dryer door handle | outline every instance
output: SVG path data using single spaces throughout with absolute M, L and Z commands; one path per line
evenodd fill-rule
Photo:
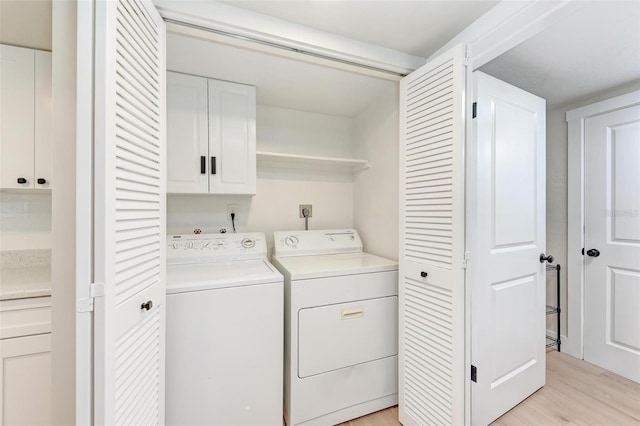
M 358 307 L 356 308 L 351 308 L 343 309 L 341 312 L 341 319 L 344 320 L 359 318 L 363 316 L 364 314 L 364 308 L 362 307 Z

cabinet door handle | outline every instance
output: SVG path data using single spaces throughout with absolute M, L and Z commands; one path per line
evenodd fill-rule
M 38 178 L 37 181 L 37 183 L 43 185 L 41 184 L 46 184 L 47 182 L 45 178 Z
M 18 178 L 17 179 L 17 183 L 20 184 L 25 184 L 27 183 L 27 179 L 23 178 L 24 177 L 20 177 Z
M 214 175 L 216 174 L 216 158 L 217 157 L 213 156 L 211 158 L 211 174 Z
M 201 156 L 200 159 L 200 173 L 202 174 L 206 174 L 206 158 L 205 156 Z
M 141 310 L 144 310 L 149 311 L 153 306 L 153 302 L 150 300 L 146 302 L 141 304 Z

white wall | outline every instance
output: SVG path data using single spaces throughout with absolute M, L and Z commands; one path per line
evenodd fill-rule
M 56 183 L 52 193 L 52 267 L 51 271 L 52 287 L 52 384 L 53 390 L 52 413 L 52 425 L 75 425 L 75 297 L 76 217 L 75 213 L 76 199 L 76 169 L 75 164 L 76 142 L 75 121 L 76 105 L 76 18 L 77 2 L 56 1 L 53 7 L 53 44 L 54 50 L 52 60 L 53 132 L 52 181 Z
M 270 168 L 258 165 L 256 196 L 203 195 L 169 194 L 167 204 L 167 230 L 168 234 L 191 233 L 197 227 L 205 233 L 219 232 L 221 227 L 231 231 L 231 224 L 227 217 L 227 204 L 237 204 L 236 223 L 236 232 L 247 232 L 260 231 L 266 234 L 269 247 L 272 247 L 272 235 L 274 231 L 304 229 L 304 219 L 299 218 L 298 204 L 313 204 L 313 217 L 309 219 L 309 229 L 353 228 L 353 183 L 350 175 L 328 173 L 322 170 L 291 168 Z M 257 142 L 258 150 L 336 157 L 350 157 L 354 149 L 353 120 L 349 118 L 332 116 L 258 105 L 257 112 Z
M 0 191 L 0 250 L 18 250 L 51 249 L 51 192 L 22 192 Z
M 352 158 L 354 151 L 353 119 L 346 117 L 313 113 L 263 105 L 257 105 L 257 146 L 259 151 L 279 152 L 330 157 L 341 157 Z
M 567 268 L 567 147 L 568 139 L 566 117 L 566 111 L 573 109 L 640 89 L 640 81 L 635 83 L 611 89 L 604 92 L 591 95 L 580 101 L 547 110 L 547 252 L 554 255 L 556 262 L 562 265 L 561 278 L 561 313 L 562 327 L 561 334 L 566 336 L 567 330 Z M 555 273 L 547 273 L 547 300 L 555 305 Z M 548 317 L 547 329 L 555 331 L 555 323 L 553 318 Z
M 366 251 L 396 260 L 398 259 L 399 211 L 399 163 L 399 86 L 395 84 L 355 119 L 356 158 L 363 158 L 369 160 L 371 167 L 359 173 L 354 182 L 354 227 L 360 232 Z
M 0 0 L 0 43 L 42 50 L 51 51 L 52 45 L 52 0 Z

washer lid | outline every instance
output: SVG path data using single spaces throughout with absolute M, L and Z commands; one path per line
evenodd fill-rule
M 314 255 L 291 257 L 274 257 L 273 262 L 284 275 L 292 280 L 320 278 L 338 276 L 369 273 L 389 271 L 394 271 L 398 270 L 398 262 L 367 253 L 346 253 L 344 254 Z
M 266 260 L 247 260 L 245 261 L 213 262 L 171 265 L 167 267 L 166 279 L 167 283 L 167 294 L 231 287 L 282 282 L 284 277 Z

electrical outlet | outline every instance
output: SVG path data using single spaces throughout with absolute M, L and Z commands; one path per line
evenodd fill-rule
M 230 222 L 231 222 L 231 215 L 233 212 L 236 216 L 235 217 L 237 220 L 237 215 L 238 205 L 236 204 L 228 204 L 227 207 L 227 221 Z
M 300 206 L 299 204 L 299 216 L 300 218 L 304 218 L 306 216 L 302 213 L 304 209 L 308 209 L 308 213 L 307 217 L 310 218 L 312 217 L 312 205 L 301 204 Z

